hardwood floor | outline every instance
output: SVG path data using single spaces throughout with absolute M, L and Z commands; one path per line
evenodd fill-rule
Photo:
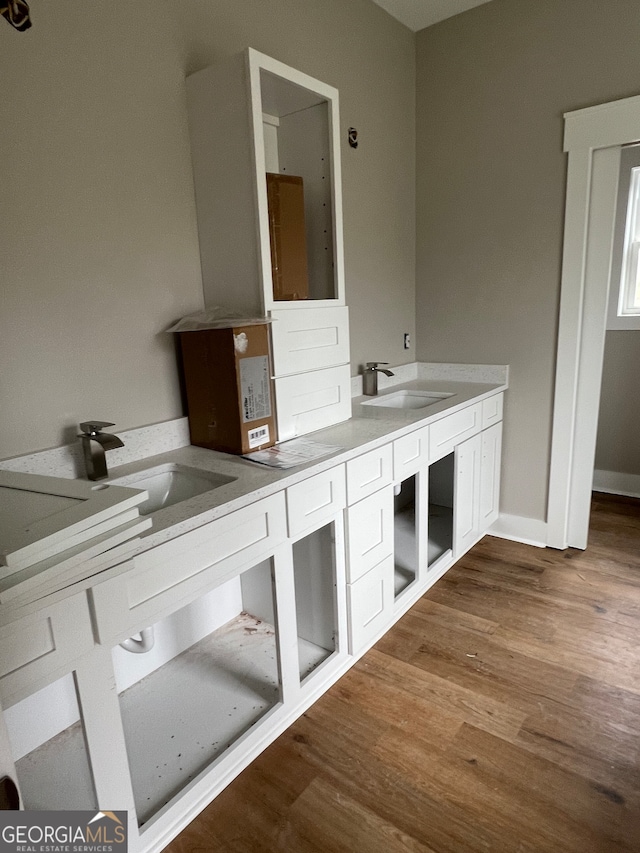
M 368 654 L 259 758 L 166 849 L 171 853 L 274 853 L 485 853 L 610 853 L 640 851 L 640 500 L 594 495 L 591 540 L 586 552 L 539 549 L 485 536 Z

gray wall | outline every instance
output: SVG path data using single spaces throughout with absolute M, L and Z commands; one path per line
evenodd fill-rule
M 562 146 L 563 112 L 640 93 L 640 11 L 637 0 L 570 0 L 495 0 L 422 31 L 417 38 L 417 354 L 420 360 L 501 363 L 511 364 L 510 388 L 506 404 L 502 511 L 544 520 L 546 508 L 559 296 L 566 165 Z
M 352 374 L 364 360 L 409 361 L 415 356 L 402 350 L 402 333 L 414 331 L 415 251 L 415 36 L 368 0 L 204 0 L 88 2 L 84 0 L 32 0 L 33 29 L 20 34 L 0 19 L 0 151 L 0 252 L 2 259 L 0 297 L 0 458 L 60 444 L 75 434 L 77 422 L 90 417 L 115 421 L 120 430 L 182 415 L 172 338 L 161 331 L 173 320 L 202 306 L 201 281 L 183 78 L 226 55 L 253 47 L 339 88 L 341 97 L 347 295 L 352 317 Z M 355 152 L 346 145 L 346 129 L 353 124 L 360 133 L 360 146 Z
M 601 470 L 640 475 L 640 383 L 638 379 L 638 367 L 640 363 L 640 331 L 618 331 L 610 330 L 606 332 L 603 374 L 596 451 L 595 468 Z

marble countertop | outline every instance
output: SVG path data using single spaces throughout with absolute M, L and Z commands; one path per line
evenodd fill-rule
M 111 453 L 110 478 L 105 483 L 164 465 L 180 465 L 232 478 L 231 482 L 150 514 L 152 527 L 131 543 L 126 560 L 168 541 L 173 540 L 214 520 L 392 441 L 457 411 L 506 390 L 508 386 L 508 366 L 417 364 L 394 367 L 394 378 L 380 377 L 379 398 L 402 391 L 436 392 L 451 395 L 422 409 L 402 409 L 362 404 L 376 398 L 353 396 L 351 420 L 311 433 L 305 439 L 336 447 L 334 453 L 289 469 L 276 469 L 254 463 L 241 457 L 189 445 L 187 417 L 118 433 L 125 441 L 124 447 Z M 84 480 L 84 470 L 77 443 L 0 461 L 0 469 Z M 95 575 L 90 575 L 45 596 L 0 604 L 0 624 L 6 624 L 42 607 L 80 592 L 95 583 Z M 99 571 L 102 578 L 127 569 L 120 558 L 110 566 L 103 563 Z M 362 391 L 361 376 L 352 378 L 352 395 Z
M 350 420 L 315 432 L 307 436 L 311 440 L 336 447 L 336 452 L 308 463 L 284 470 L 267 467 L 236 456 L 189 445 L 125 464 L 111 470 L 110 480 L 132 475 L 155 466 L 172 463 L 232 477 L 233 481 L 212 490 L 157 511 L 151 515 L 154 526 L 142 536 L 139 545 L 140 552 L 174 538 L 322 471 L 326 470 L 472 404 L 505 390 L 506 384 L 441 380 L 414 380 L 381 390 L 378 398 L 404 390 L 433 391 L 452 395 L 423 409 L 401 409 L 361 404 L 375 398 L 359 397 L 353 398 L 353 414 Z

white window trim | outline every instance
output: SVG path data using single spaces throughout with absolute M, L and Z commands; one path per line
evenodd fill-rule
M 640 308 L 627 308 L 636 290 L 638 267 L 638 250 L 640 246 L 636 239 L 638 219 L 640 215 L 640 145 L 634 145 L 622 149 L 621 156 L 612 260 L 611 283 L 607 315 L 607 330 L 640 330 Z

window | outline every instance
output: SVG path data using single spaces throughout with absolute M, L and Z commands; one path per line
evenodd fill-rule
M 620 330 L 640 328 L 640 145 L 634 145 L 622 149 L 620 168 L 618 194 L 611 274 L 611 280 L 607 328 Z

